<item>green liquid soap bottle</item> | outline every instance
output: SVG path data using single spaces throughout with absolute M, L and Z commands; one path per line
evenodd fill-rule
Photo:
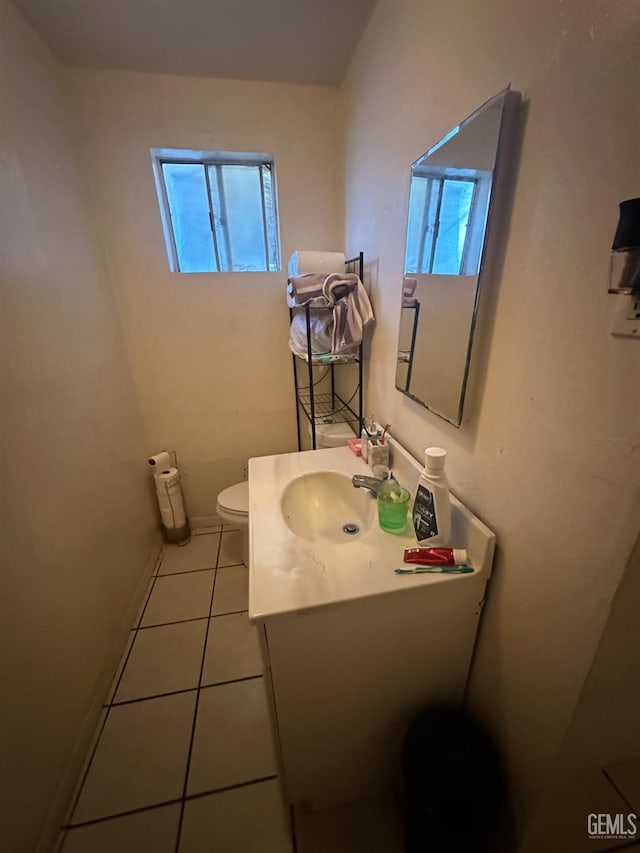
M 381 529 L 390 533 L 401 533 L 405 529 L 410 499 L 410 493 L 395 480 L 392 475 L 380 488 L 377 496 L 378 518 Z
M 432 547 L 450 546 L 451 528 L 451 511 L 449 486 L 445 470 L 446 450 L 436 447 L 430 447 L 425 450 L 425 468 L 419 480 L 412 515 L 413 525 L 416 537 L 420 544 Z

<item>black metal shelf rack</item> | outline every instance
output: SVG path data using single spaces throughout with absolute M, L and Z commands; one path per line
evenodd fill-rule
M 301 412 L 311 425 L 311 439 L 312 449 L 316 450 L 316 427 L 320 424 L 342 423 L 356 424 L 355 434 L 359 434 L 360 428 L 363 418 L 363 347 L 362 342 L 355 353 L 342 355 L 317 356 L 312 353 L 312 345 L 310 319 L 310 306 L 289 309 L 291 321 L 296 312 L 304 312 L 306 319 L 306 335 L 307 351 L 303 357 L 292 354 L 295 390 L 298 449 L 302 450 Z M 334 368 L 346 364 L 358 364 L 358 374 L 356 386 L 350 397 L 346 400 L 336 392 Z M 345 273 L 356 273 L 362 282 L 364 267 L 364 253 L 360 252 L 358 256 L 345 261 Z M 325 378 L 326 373 L 318 380 L 314 380 L 314 367 L 324 367 L 329 374 L 330 392 L 317 393 L 315 386 Z M 300 386 L 299 363 L 306 365 L 307 385 Z M 320 310 L 332 311 L 330 307 L 319 309 L 314 307 L 313 311 Z M 357 407 L 351 406 L 357 397 Z
M 398 355 L 398 362 L 402 364 L 407 364 L 407 372 L 403 389 L 396 378 L 396 387 L 409 393 L 412 374 L 417 332 L 419 320 L 420 304 L 416 299 L 412 304 L 402 305 L 402 311 L 409 310 L 414 310 L 410 347 L 409 350 L 399 350 Z

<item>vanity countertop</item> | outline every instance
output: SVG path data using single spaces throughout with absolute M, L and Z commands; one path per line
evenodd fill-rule
M 272 617 L 363 598 L 404 591 L 419 587 L 444 584 L 485 584 L 490 575 L 495 535 L 452 495 L 452 523 L 454 546 L 468 548 L 470 561 L 476 571 L 472 574 L 432 574 L 398 575 L 393 570 L 403 565 L 403 550 L 417 544 L 409 523 L 403 535 L 386 534 L 379 528 L 375 500 L 371 497 L 375 515 L 370 527 L 355 539 L 338 544 L 325 541 L 312 541 L 296 536 L 285 521 L 281 507 L 281 497 L 287 485 L 298 477 L 322 471 L 334 471 L 350 477 L 355 474 L 372 474 L 366 464 L 345 447 L 252 458 L 249 463 L 250 505 L 250 577 L 249 616 L 252 621 L 261 621 Z M 404 450 L 392 440 L 393 465 L 399 481 L 414 494 L 420 468 Z

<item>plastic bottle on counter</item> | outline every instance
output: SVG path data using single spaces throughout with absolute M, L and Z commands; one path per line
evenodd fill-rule
M 413 525 L 417 540 L 422 545 L 444 547 L 449 546 L 451 534 L 451 511 L 449 486 L 445 470 L 446 450 L 438 447 L 430 447 L 425 450 L 425 468 L 419 480 L 412 515 Z

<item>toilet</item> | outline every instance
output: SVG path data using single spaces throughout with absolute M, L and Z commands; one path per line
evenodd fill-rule
M 242 563 L 249 568 L 248 540 L 249 518 L 249 485 L 246 480 L 225 489 L 218 495 L 216 511 L 225 524 L 231 524 L 242 531 Z
M 242 563 L 249 568 L 249 543 L 248 539 L 249 517 L 249 485 L 247 481 L 243 481 L 225 489 L 218 495 L 216 511 L 224 523 L 233 525 L 242 531 Z M 347 423 L 323 423 L 319 422 L 316 426 L 316 445 L 318 449 L 329 448 L 346 445 L 349 439 L 354 437 L 354 432 Z M 311 436 L 311 428 L 309 423 L 309 433 Z
M 316 449 L 325 449 L 347 445 L 349 440 L 355 437 L 355 433 L 349 424 L 345 422 L 334 423 L 330 421 L 325 424 L 320 419 L 316 425 Z M 308 431 L 310 438 L 312 434 L 311 424 L 308 424 Z

